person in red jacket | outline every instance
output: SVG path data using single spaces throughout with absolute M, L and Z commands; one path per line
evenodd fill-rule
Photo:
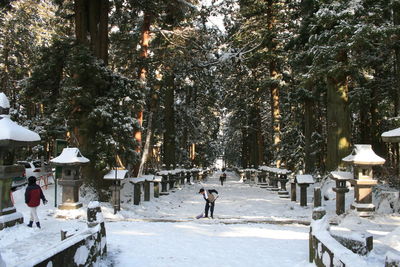
M 41 228 L 39 220 L 37 213 L 37 208 L 40 204 L 40 199 L 42 199 L 44 206 L 48 202 L 46 199 L 40 186 L 36 184 L 36 177 L 32 176 L 28 178 L 28 185 L 25 192 L 25 202 L 28 206 L 30 209 L 30 221 L 28 225 L 28 227 L 32 227 L 34 221 L 35 221 L 38 228 Z

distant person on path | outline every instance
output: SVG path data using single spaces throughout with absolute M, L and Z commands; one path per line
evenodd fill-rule
M 225 172 L 225 170 L 220 176 L 221 187 L 222 185 L 223 187 L 223 183 L 225 182 L 227 176 Z
M 25 192 L 25 202 L 28 206 L 30 209 L 30 221 L 28 225 L 26 226 L 31 227 L 32 227 L 34 220 L 36 223 L 37 228 L 41 228 L 39 220 L 37 213 L 37 208 L 40 204 L 40 199 L 42 200 L 44 205 L 48 202 L 46 199 L 40 186 L 36 184 L 36 177 L 32 176 L 28 178 L 28 185 Z
M 204 215 L 204 217 L 208 218 L 208 212 L 210 209 L 210 217 L 213 218 L 214 209 L 215 205 L 215 201 L 218 197 L 218 192 L 214 189 L 206 190 L 203 188 L 202 187 L 199 191 L 199 194 L 202 194 L 204 199 L 206 200 L 205 210 Z M 213 193 L 217 194 L 217 196 L 214 196 Z

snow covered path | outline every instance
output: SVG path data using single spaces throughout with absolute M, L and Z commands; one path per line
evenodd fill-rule
M 107 224 L 108 262 L 104 265 L 125 266 L 204 266 L 286 266 L 290 267 L 297 266 L 315 266 L 308 263 L 308 227 L 295 225 L 291 226 L 283 226 L 263 224 L 242 224 L 238 225 L 212 224 L 206 224 L 193 222 L 185 223 L 156 223 L 134 222 L 116 222 Z
M 227 182 L 222 186 L 218 182 L 219 173 L 217 172 L 205 182 L 185 185 L 174 193 L 146 202 L 142 201 L 138 206 L 127 203 L 122 204 L 122 210 L 114 216 L 112 206 L 108 203 L 101 203 L 103 214 L 106 220 L 108 256 L 99 266 L 216 266 L 315 266 L 308 263 L 308 227 L 300 224 L 290 224 L 282 225 L 283 222 L 294 221 L 306 222 L 310 220 L 311 207 L 303 208 L 287 199 L 280 199 L 277 194 L 258 187 L 240 182 L 238 176 L 233 173 L 228 173 Z M 54 186 L 50 186 L 45 194 L 50 203 L 46 206 L 40 206 L 38 210 L 43 229 L 29 228 L 24 225 L 20 225 L 0 231 L 0 252 L 7 265 L 13 266 L 25 258 L 39 254 L 60 240 L 60 229 L 81 229 L 85 227 L 86 205 L 96 198 L 89 193 L 81 199 L 85 207 L 74 211 L 61 211 L 54 208 Z M 201 187 L 217 189 L 220 196 L 217 201 L 214 215 L 216 219 L 194 219 L 194 217 L 203 211 L 205 202 L 198 192 Z M 18 211 L 23 213 L 26 224 L 29 212 L 24 202 L 24 188 L 14 192 L 15 205 Z M 58 199 L 61 199 L 61 188 L 58 189 Z M 64 216 L 71 219 L 56 218 L 56 215 Z M 278 224 L 265 224 L 266 220 Z
M 205 182 L 186 185 L 167 196 L 162 196 L 157 199 L 152 198 L 150 202 L 143 202 L 139 205 L 135 206 L 130 203 L 122 204 L 122 211 L 116 216 L 112 214 L 113 211 L 111 205 L 105 206 L 103 210 L 105 217 L 111 220 L 123 220 L 124 218 L 149 219 L 182 220 L 186 220 L 191 219 L 202 212 L 204 208 L 204 201 L 202 197 L 198 192 L 200 188 L 216 189 L 219 193 L 219 198 L 216 203 L 215 210 L 215 218 L 221 220 L 252 221 L 266 220 L 271 221 L 298 220 L 304 222 L 309 222 L 311 217 L 312 207 L 300 207 L 298 203 L 291 202 L 289 199 L 283 199 L 279 198 L 277 193 L 271 192 L 256 185 L 243 184 L 235 173 L 228 173 L 227 181 L 222 187 L 219 183 L 218 178 L 220 173 L 217 172 Z M 312 195 L 311 190 L 308 194 L 310 204 Z M 134 190 L 128 189 L 128 193 Z
M 258 187 L 240 183 L 236 175 L 229 173 L 227 183 L 222 186 L 218 184 L 219 173 L 216 174 L 203 184 L 185 185 L 183 189 L 149 202 L 143 202 L 138 207 L 126 206 L 122 212 L 117 216 L 111 214 L 111 207 L 104 209 L 107 218 L 114 220 L 138 220 L 136 221 L 107 222 L 108 258 L 105 265 L 124 266 L 282 266 L 315 266 L 308 263 L 308 234 L 309 228 L 303 225 L 280 225 L 245 223 L 250 220 L 260 221 L 294 219 L 309 220 L 309 208 L 300 208 L 286 199 L 280 199 L 276 193 L 272 193 Z M 216 220 L 204 219 L 197 220 L 192 218 L 202 211 L 205 203 L 198 191 L 200 187 L 215 188 L 221 196 L 217 201 L 215 213 Z M 175 220 L 178 222 L 147 222 L 146 220 Z

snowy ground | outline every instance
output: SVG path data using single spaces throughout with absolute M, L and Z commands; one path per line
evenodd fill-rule
M 272 193 L 258 187 L 241 183 L 233 173 L 229 173 L 227 183 L 223 186 L 218 185 L 217 174 L 202 184 L 186 185 L 167 196 L 163 196 L 158 199 L 152 198 L 150 202 L 143 202 L 137 207 L 129 203 L 122 206 L 122 211 L 114 216 L 111 204 L 102 203 L 102 209 L 106 220 L 108 257 L 101 265 L 108 266 L 203 266 L 241 266 L 246 263 L 255 266 L 308 266 L 308 227 L 300 224 L 281 225 L 265 224 L 264 220 L 282 221 L 295 219 L 301 222 L 309 220 L 311 208 L 302 208 L 286 199 L 279 199 L 276 193 Z M 39 207 L 39 215 L 43 226 L 42 230 L 28 228 L 24 224 L 0 231 L 0 252 L 7 265 L 13 266 L 27 256 L 27 251 L 40 254 L 41 250 L 60 240 L 60 229 L 85 227 L 85 210 L 63 213 L 54 208 L 54 186 L 44 192 L 50 203 Z M 215 188 L 221 196 L 217 201 L 215 212 L 216 219 L 193 219 L 203 210 L 205 201 L 197 193 L 200 187 Z M 28 221 L 28 209 L 23 203 L 23 188 L 14 193 L 15 205 L 18 211 L 23 213 L 25 221 Z M 89 193 L 83 200 L 84 204 L 91 200 Z M 60 215 L 76 219 L 67 219 L 55 218 Z
M 308 236 L 309 228 L 305 224 L 310 221 L 312 206 L 312 186 L 308 191 L 308 207 L 300 207 L 298 203 L 279 198 L 277 194 L 257 186 L 242 183 L 234 173 L 228 173 L 227 182 L 222 187 L 218 182 L 219 172 L 205 182 L 185 185 L 166 196 L 156 199 L 152 197 L 150 202 L 142 201 L 140 205 L 135 206 L 126 199 L 121 211 L 114 216 L 112 206 L 108 203 L 101 203 L 103 214 L 106 220 L 108 255 L 101 266 L 240 266 L 244 265 L 259 266 L 315 266 L 308 263 Z M 39 213 L 43 229 L 29 228 L 24 225 L 20 225 L 0 231 L 0 254 L 8 266 L 12 266 L 28 257 L 38 254 L 60 240 L 60 229 L 85 228 L 86 207 L 89 201 L 96 200 L 88 190 L 82 200 L 84 207 L 76 211 L 60 211 L 54 208 L 54 185 L 44 192 L 50 203 L 45 206 L 40 206 Z M 400 234 L 390 236 L 390 232 L 398 226 L 400 221 L 398 214 L 378 214 L 370 220 L 362 219 L 351 213 L 345 217 L 343 216 L 337 218 L 341 225 L 352 229 L 356 228 L 370 231 L 374 236 L 377 253 L 384 255 L 384 247 L 379 245 L 385 243 L 395 248 L 400 247 L 398 239 Z M 217 189 L 220 196 L 216 204 L 214 219 L 193 219 L 203 211 L 205 202 L 198 192 L 201 187 Z M 18 211 L 22 213 L 28 222 L 28 210 L 23 201 L 24 187 L 14 193 L 15 205 Z M 334 214 L 335 198 L 323 202 L 330 215 Z M 128 184 L 124 190 L 127 197 L 132 190 Z M 352 194 L 350 190 L 346 206 L 350 205 Z M 58 200 L 62 199 L 60 187 L 58 193 Z M 332 193 L 328 189 L 327 196 Z

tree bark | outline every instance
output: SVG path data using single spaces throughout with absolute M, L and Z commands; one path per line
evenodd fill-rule
M 250 125 L 248 132 L 249 153 L 250 159 L 250 164 L 255 167 L 262 165 L 264 158 L 264 142 L 261 130 L 261 122 L 260 109 L 257 107 L 253 107 L 251 110 L 249 119 Z
M 147 71 L 148 67 L 145 61 L 148 57 L 148 50 L 150 38 L 150 34 L 151 16 L 148 12 L 145 12 L 142 26 L 140 43 L 141 47 L 139 58 L 141 62 L 141 67 L 140 67 L 138 76 L 140 81 L 144 84 L 146 81 L 147 75 Z M 133 175 L 137 177 L 142 175 L 143 169 L 149 153 L 149 145 L 152 132 L 153 114 L 150 110 L 148 117 L 148 129 L 143 152 L 141 156 L 141 160 L 135 165 Z M 142 152 L 142 130 L 140 127 L 135 133 L 135 139 L 138 145 L 136 151 L 138 153 Z M 142 127 L 143 119 L 144 114 L 142 109 L 138 114 L 137 118 L 141 127 Z
M 242 164 L 242 168 L 246 168 L 249 167 L 249 157 L 248 140 L 248 135 L 247 130 L 244 126 L 242 129 L 242 151 L 241 156 L 242 156 L 241 160 Z
M 327 171 L 335 170 L 341 163 L 342 158 L 348 155 L 350 151 L 350 139 L 351 135 L 350 126 L 350 114 L 348 106 L 348 90 L 347 77 L 344 73 L 337 77 L 327 76 L 327 91 L 328 89 L 327 97 L 327 159 L 326 161 Z
M 176 134 L 175 130 L 174 97 L 174 75 L 172 73 L 168 74 L 167 73 L 166 84 L 165 104 L 164 117 L 165 128 L 164 137 L 164 162 L 169 170 L 171 165 L 175 166 L 175 153 L 176 147 L 175 138 Z
M 311 147 L 312 143 L 312 135 L 315 130 L 315 124 L 314 105 L 314 101 L 310 99 L 305 100 L 304 108 L 305 112 L 304 117 L 304 125 L 305 147 L 305 172 L 307 173 L 311 173 L 314 171 L 315 167 L 315 155 L 313 155 L 313 152 Z
M 278 76 L 278 71 L 277 66 L 276 59 L 274 55 L 276 47 L 276 42 L 272 36 L 274 35 L 276 20 L 273 8 L 273 0 L 268 0 L 267 5 L 267 28 L 271 37 L 268 41 L 268 47 L 270 55 L 269 70 L 270 77 L 271 83 L 270 89 L 271 99 L 271 110 L 273 130 L 273 141 L 272 143 L 274 147 L 274 157 L 276 160 L 276 166 L 280 168 L 280 162 L 279 155 L 281 138 L 280 133 L 280 121 L 279 92 L 279 88 L 277 80 Z
M 107 66 L 108 62 L 108 20 L 109 4 L 108 0 L 75 0 L 75 32 L 78 43 L 88 46 L 97 58 L 102 59 Z
M 394 92 L 394 107 L 395 105 L 394 117 L 395 117 L 399 116 L 400 112 L 400 48 L 397 44 L 394 49 L 395 55 L 395 72 L 396 86 Z M 393 12 L 393 22 L 394 26 L 396 26 L 400 25 L 400 2 L 398 1 L 393 1 L 392 4 L 393 4 L 392 8 Z M 400 173 L 399 160 L 400 162 L 399 151 L 399 145 L 400 144 L 397 143 L 393 144 L 394 156 L 393 163 L 392 161 L 392 166 L 397 166 L 396 169 L 396 173 L 398 174 Z

